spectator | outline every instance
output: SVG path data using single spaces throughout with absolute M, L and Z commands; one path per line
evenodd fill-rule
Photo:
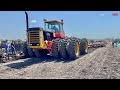
M 13 43 L 11 43 L 11 45 L 12 55 L 16 55 L 16 51 Z
M 120 40 L 117 45 L 118 48 L 120 48 Z
M 112 41 L 112 46 L 114 49 L 114 45 L 115 41 L 113 39 Z
M 15 46 L 17 52 L 18 50 L 18 42 L 15 42 Z
M 118 39 L 115 39 L 115 45 L 117 48 Z
M 5 45 L 4 46 L 6 55 L 8 55 L 9 49 L 9 44 L 7 39 L 5 42 Z

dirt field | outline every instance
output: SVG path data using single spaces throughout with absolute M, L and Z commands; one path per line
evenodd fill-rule
M 53 60 L 53 58 L 49 57 L 43 58 L 43 60 L 35 58 L 31 59 L 23 59 L 11 62 L 5 63 L 0 64 L 0 78 L 3 79 L 120 79 L 120 49 L 116 48 L 118 47 L 112 48 L 110 44 L 109 43 L 106 47 L 100 48 L 99 48 L 88 54 L 77 59 L 73 61 L 67 61 L 61 60 L 63 61 L 57 60 Z

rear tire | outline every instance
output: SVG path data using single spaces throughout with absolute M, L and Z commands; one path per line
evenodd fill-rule
M 75 40 L 75 39 L 68 42 L 67 51 L 68 54 L 70 59 L 77 59 L 79 56 L 79 41 L 77 39 Z
M 60 57 L 60 53 L 59 52 L 60 46 L 59 45 L 60 39 L 56 39 L 53 41 L 52 48 L 52 56 L 57 59 L 61 58 Z
M 62 40 L 60 48 L 60 54 L 61 58 L 65 59 L 69 59 L 67 58 L 69 57 L 66 49 L 67 41 L 66 40 Z
M 88 53 L 88 43 L 87 39 L 82 39 L 80 45 L 80 54 L 83 55 Z

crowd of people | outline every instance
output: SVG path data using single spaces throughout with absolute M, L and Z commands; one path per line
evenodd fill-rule
M 15 42 L 9 43 L 7 39 L 4 43 L 2 48 L 4 48 L 4 51 L 5 55 L 8 55 L 9 51 L 10 53 L 11 51 L 12 55 L 16 55 L 16 52 L 22 51 L 23 43 L 17 42 L 18 43 Z

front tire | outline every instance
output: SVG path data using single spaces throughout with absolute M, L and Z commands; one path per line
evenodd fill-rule
M 40 59 L 41 55 L 39 50 L 35 50 L 35 55 L 38 59 L 39 57 Z
M 28 52 L 30 57 L 35 57 L 35 54 L 31 48 L 28 48 Z
M 23 53 L 26 58 L 30 57 L 29 56 L 27 47 L 27 43 L 24 43 L 23 48 Z

